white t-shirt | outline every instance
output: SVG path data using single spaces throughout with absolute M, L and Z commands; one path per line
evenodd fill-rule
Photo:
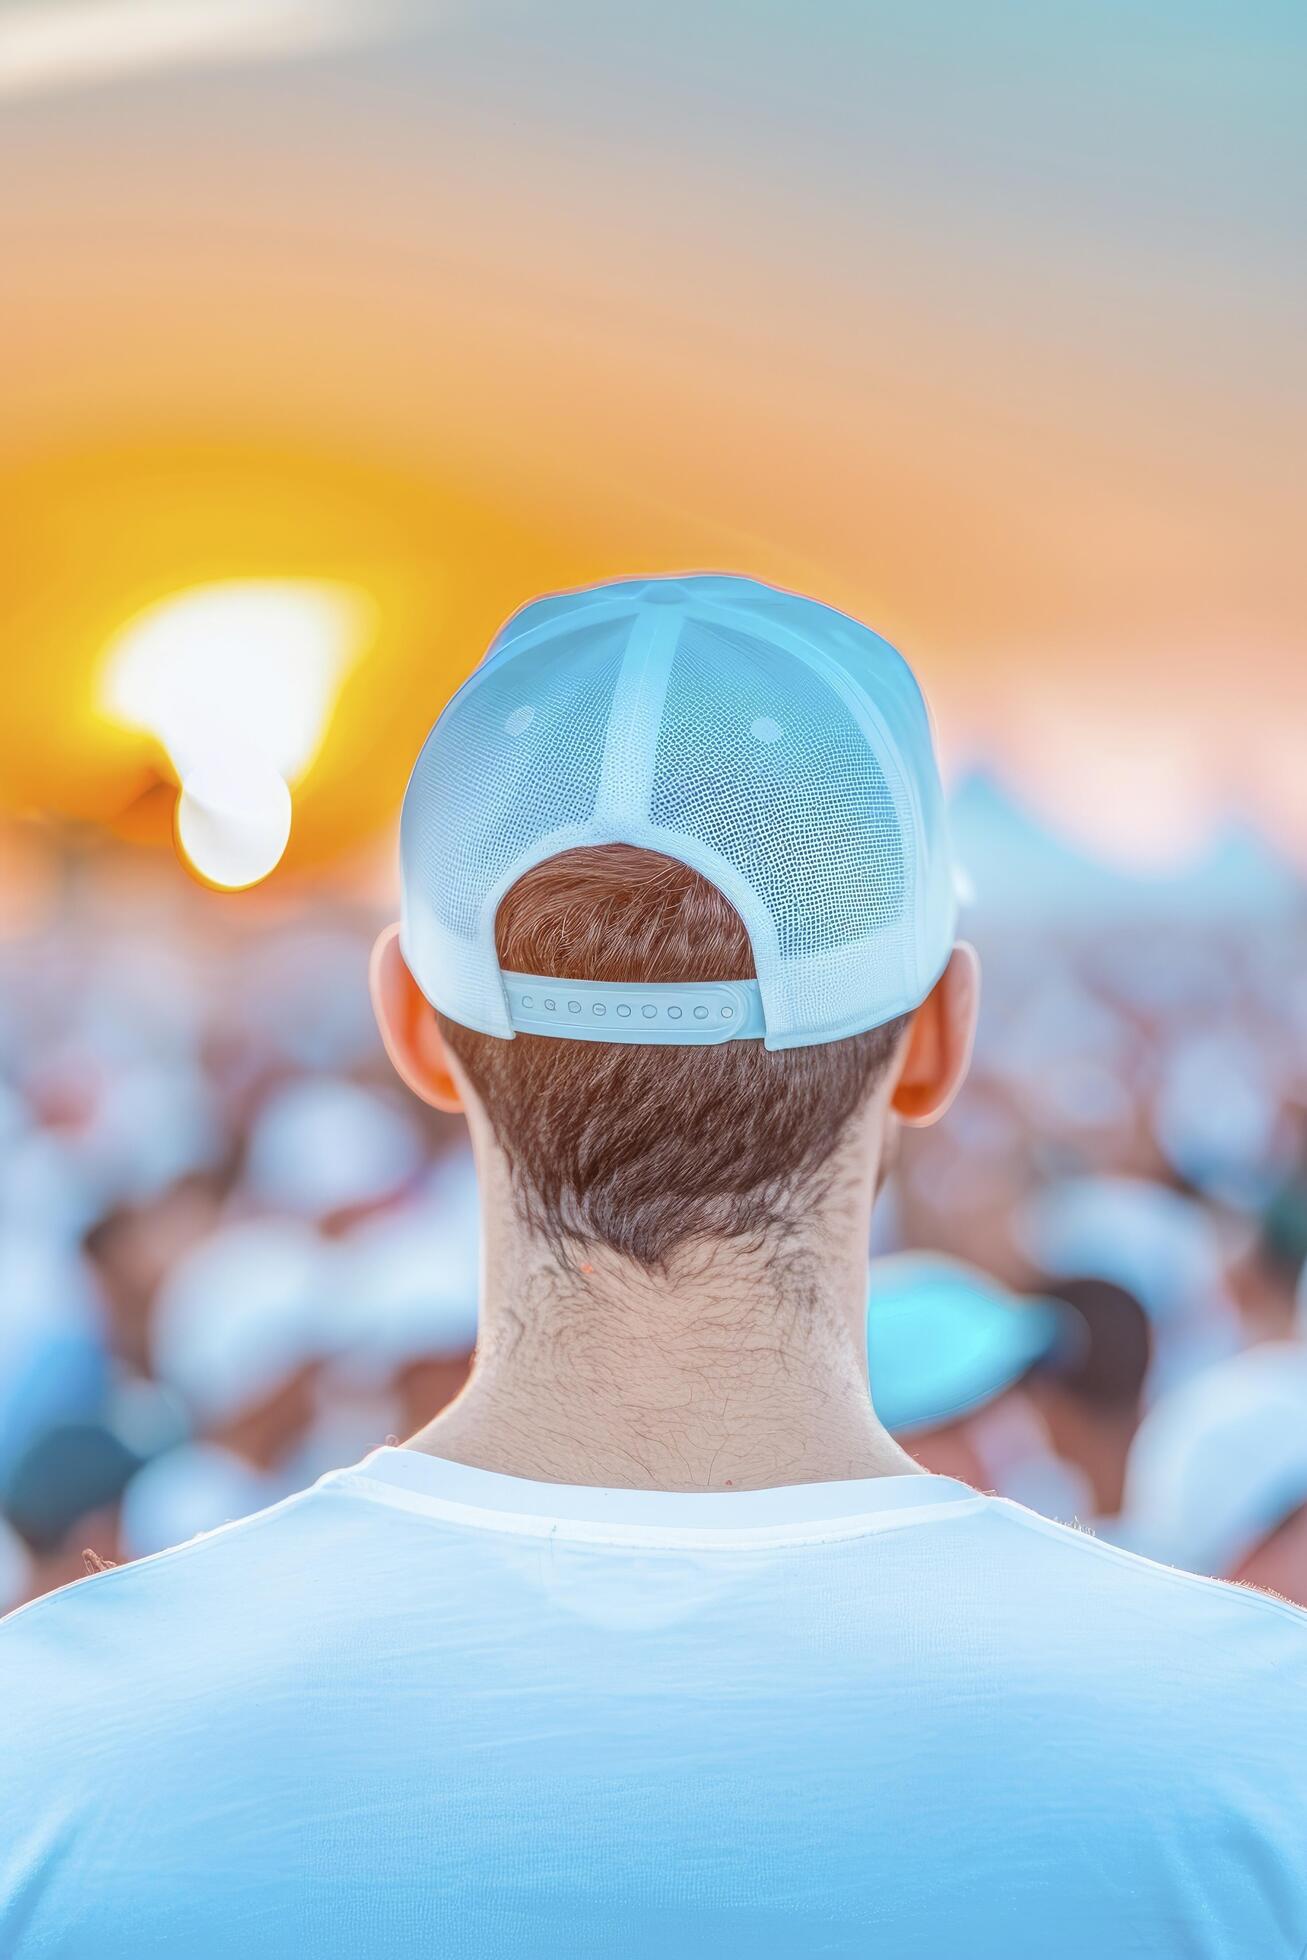
M 289 1960 L 481 1960 L 482 1956 L 876 1955 L 891 1960 L 1125 1960 L 1125 1956 L 1300 1960 L 1307 1937 L 1307 1615 L 1271 1597 L 1163 1569 L 950 1480 L 922 1475 L 734 1494 L 669 1495 L 530 1484 L 389 1447 L 258 1515 L 32 1603 L 0 1626 L 0 1950 L 11 1960 Z

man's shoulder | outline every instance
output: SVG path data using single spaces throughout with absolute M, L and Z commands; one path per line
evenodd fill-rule
M 1012 1544 L 1014 1560 L 1031 1573 L 1033 1586 L 1051 1602 L 1061 1600 L 1072 1620 L 1083 1613 L 1086 1630 L 1096 1621 L 1111 1627 L 1124 1642 L 1146 1633 L 1163 1640 L 1190 1638 L 1205 1645 L 1213 1661 L 1236 1673 L 1257 1653 L 1271 1647 L 1307 1669 L 1307 1610 L 1271 1593 L 1159 1563 L 1098 1536 L 1090 1527 L 1054 1522 L 1009 1499 L 991 1498 L 985 1509 L 996 1530 Z M 1222 1636 L 1230 1636 L 1228 1647 L 1214 1644 Z
M 189 1646 L 212 1630 L 215 1618 L 240 1609 L 240 1591 L 247 1580 L 257 1591 L 261 1568 L 286 1573 L 286 1554 L 302 1536 L 314 1492 L 310 1489 L 146 1558 L 105 1568 L 30 1601 L 0 1620 L 0 1708 L 19 1707 L 34 1687 L 58 1699 L 81 1694 L 89 1683 L 111 1681 L 116 1667 L 135 1672 L 185 1663 Z
M 348 1518 L 330 1499 L 336 1483 L 329 1479 L 259 1512 L 142 1560 L 104 1570 L 31 1602 L 0 1621 L 0 1706 L 11 1707 L 36 1683 L 62 1700 L 115 1677 L 185 1668 L 197 1647 L 239 1657 L 252 1644 L 264 1659 L 275 1651 L 279 1624 L 305 1629 L 307 1604 L 319 1609 L 340 1594 L 332 1621 L 364 1606 L 356 1584 L 335 1584 L 379 1556 L 377 1517 Z M 988 1526 L 972 1554 L 966 1601 L 977 1616 L 1024 1617 L 1032 1638 L 1047 1638 L 1066 1664 L 1074 1654 L 1200 1652 L 1206 1669 L 1232 1683 L 1265 1675 L 1268 1656 L 1301 1691 L 1307 1676 L 1307 1612 L 1274 1595 L 1164 1566 L 1108 1542 L 1081 1527 L 1056 1523 L 1009 1500 L 990 1497 L 971 1514 Z M 961 1582 L 963 1560 L 949 1563 L 951 1587 Z

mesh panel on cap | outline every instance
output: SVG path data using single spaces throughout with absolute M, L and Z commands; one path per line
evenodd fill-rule
M 736 578 L 685 576 L 672 581 L 628 581 L 540 600 L 514 617 L 482 666 L 443 713 L 412 774 L 401 829 L 405 897 L 400 943 L 423 993 L 464 1025 L 506 1037 L 513 1029 L 494 942 L 494 901 L 523 869 L 565 849 L 617 840 L 682 858 L 722 887 L 748 927 L 770 1048 L 839 1039 L 917 1006 L 942 968 L 952 944 L 954 913 L 942 795 L 924 706 L 910 670 L 892 648 L 855 622 L 809 600 Z
M 549 832 L 588 821 L 597 796 L 612 700 L 630 630 L 628 619 L 583 627 L 537 645 L 524 658 L 509 651 L 497 661 L 492 658 L 448 708 L 418 761 L 405 805 L 405 841 L 434 914 L 446 931 L 468 938 L 476 935 L 483 901 L 526 846 Z
M 806 959 L 867 938 L 903 920 L 908 885 L 898 812 L 883 773 L 852 713 L 829 687 L 790 653 L 722 625 L 690 620 L 685 625 L 672 663 L 655 760 L 650 816 L 654 824 L 701 840 L 739 870 L 773 916 L 782 960 Z

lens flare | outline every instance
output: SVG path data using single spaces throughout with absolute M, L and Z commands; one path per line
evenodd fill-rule
M 105 707 L 117 720 L 157 737 L 180 782 L 176 835 L 185 858 L 202 877 L 225 888 L 245 887 L 268 875 L 284 853 L 291 826 L 291 788 L 302 778 L 318 751 L 346 671 L 357 654 L 367 609 L 362 595 L 347 587 L 304 581 L 235 581 L 196 587 L 171 595 L 128 622 L 107 648 L 102 696 Z
M 265 760 L 255 755 L 227 754 L 202 761 L 184 778 L 176 809 L 176 835 L 183 854 L 210 882 L 232 890 L 248 886 L 267 876 L 278 863 L 289 839 L 291 824 L 291 797 L 287 783 Z

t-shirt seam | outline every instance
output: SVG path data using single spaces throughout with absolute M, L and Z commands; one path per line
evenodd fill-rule
M 1307 1632 L 1307 1611 L 1271 1595 L 1154 1561 L 1032 1511 L 1013 1500 L 982 1493 L 943 1504 L 914 1506 L 901 1512 L 849 1518 L 850 1528 L 750 1540 L 750 1532 L 769 1533 L 767 1526 L 729 1528 L 632 1526 L 626 1532 L 571 1530 L 584 1520 L 536 1518 L 482 1510 L 482 1517 L 503 1521 L 477 1527 L 475 1506 L 462 1505 L 345 1469 L 264 1509 L 199 1534 L 181 1544 L 87 1576 L 23 1603 L 0 1621 L 0 1635 L 7 1627 L 83 1586 L 103 1586 L 167 1561 L 176 1561 L 226 1535 L 251 1532 L 325 1490 L 353 1490 L 366 1499 L 427 1516 L 455 1530 L 488 1529 L 500 1535 L 556 1540 L 571 1538 L 583 1543 L 629 1549 L 682 1551 L 695 1538 L 703 1549 L 766 1554 L 849 1542 L 913 1524 L 950 1521 L 983 1508 L 1002 1517 L 1014 1528 L 1058 1539 L 1072 1537 L 1076 1545 L 1120 1566 L 1134 1567 L 1154 1577 L 1194 1589 L 1237 1597 L 1239 1605 L 1270 1612 Z M 461 1510 L 466 1516 L 448 1516 L 450 1510 Z M 1307 1946 L 1297 1959 L 1307 1960 Z M 649 1537 L 628 1535 L 648 1531 Z
M 1079 1544 L 1113 1563 L 1142 1570 L 1160 1579 L 1178 1582 L 1182 1587 L 1218 1592 L 1257 1609 L 1268 1609 L 1298 1625 L 1307 1634 L 1307 1611 L 1273 1595 L 1211 1576 L 1164 1564 L 1102 1539 L 1087 1531 L 1046 1518 L 1013 1500 L 996 1496 L 990 1500 L 996 1511 L 1009 1523 L 1021 1529 L 1037 1531 L 1040 1535 L 1060 1537 L 1069 1531 Z M 1307 1960 L 1306 1950 L 1297 1960 Z
M 633 1520 L 623 1526 L 611 1521 L 509 1512 L 417 1490 L 348 1469 L 332 1476 L 333 1488 L 353 1490 L 366 1499 L 429 1518 L 454 1530 L 484 1531 L 499 1535 L 610 1546 L 623 1549 L 680 1551 L 691 1548 L 767 1553 L 847 1542 L 895 1528 L 947 1519 L 987 1506 L 992 1500 L 980 1492 L 941 1503 L 913 1505 L 873 1515 L 851 1513 L 846 1520 L 818 1520 L 814 1530 L 805 1532 L 798 1522 L 731 1527 L 659 1524 Z
M 250 1532 L 314 1494 L 316 1486 L 310 1485 L 263 1509 L 204 1531 L 177 1545 L 90 1573 L 25 1602 L 0 1619 L 0 1637 L 12 1623 L 85 1587 L 100 1587 L 166 1561 L 176 1561 L 223 1536 Z

